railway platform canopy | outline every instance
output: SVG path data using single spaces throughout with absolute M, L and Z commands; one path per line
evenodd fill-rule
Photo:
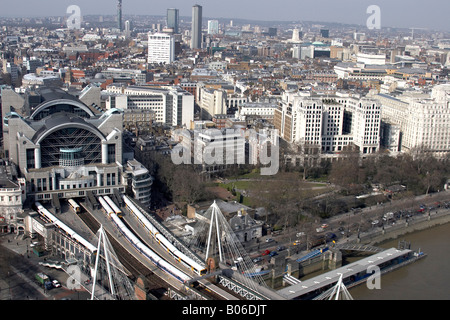
M 319 294 L 337 283 L 342 275 L 343 282 L 351 284 L 359 279 L 363 279 L 371 275 L 377 266 L 381 271 L 385 268 L 396 263 L 400 258 L 400 260 L 410 256 L 413 252 L 409 249 L 399 250 L 395 248 L 391 248 L 364 258 L 357 261 L 315 277 L 284 288 L 277 291 L 278 294 L 289 300 L 313 298 L 315 293 Z

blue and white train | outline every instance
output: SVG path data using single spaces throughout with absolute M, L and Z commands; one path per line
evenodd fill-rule
M 119 230 L 136 249 L 142 254 L 149 259 L 158 267 L 164 271 L 168 273 L 183 283 L 191 279 L 191 277 L 186 274 L 173 266 L 162 258 L 157 254 L 149 248 L 138 238 L 131 232 L 119 217 L 111 208 L 103 198 L 99 196 L 99 201 L 107 213 L 111 218 L 114 223 L 115 223 Z
M 119 217 L 120 219 L 122 216 L 122 212 L 120 208 L 114 203 L 110 197 L 106 195 L 107 196 L 103 196 L 103 198 L 107 203 L 110 207 Z
M 205 265 L 200 264 L 195 261 L 176 248 L 172 243 L 161 234 L 158 230 L 145 216 L 134 204 L 126 195 L 122 196 L 127 207 L 130 211 L 147 230 L 158 242 L 161 245 L 179 262 L 183 264 L 187 267 L 191 269 L 191 271 L 201 276 L 206 274 L 207 272 Z
M 89 251 L 93 253 L 97 252 L 97 248 L 86 240 L 73 230 L 57 218 L 50 212 L 39 202 L 35 202 L 35 205 L 39 214 L 47 221 L 52 223 L 56 226 L 62 230 L 72 238 L 89 250 Z
M 99 196 L 98 199 L 102 207 L 105 211 L 108 217 L 115 213 L 113 209 L 109 205 L 103 197 Z

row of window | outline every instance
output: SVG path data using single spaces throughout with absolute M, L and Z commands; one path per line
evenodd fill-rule
M 48 179 L 48 185 L 46 178 L 38 178 L 35 185 L 35 179 L 30 179 L 31 191 L 33 192 L 37 191 L 38 192 L 50 190 L 51 192 L 53 189 L 52 177 Z M 69 183 L 71 182 L 65 184 L 61 183 L 60 186 L 60 190 L 67 190 L 81 188 L 94 187 L 93 181 L 86 182 L 82 183 Z M 106 186 L 112 185 L 116 185 L 116 173 L 107 173 L 106 178 Z M 104 186 L 104 174 L 100 174 L 100 186 Z
M 5 200 L 9 200 L 7 201 L 12 202 L 14 199 L 16 202 L 19 201 L 19 196 L 15 195 L 17 196 L 0 196 L 0 202 L 3 203 L 4 203 Z

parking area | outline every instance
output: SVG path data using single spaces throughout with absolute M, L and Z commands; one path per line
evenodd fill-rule
M 38 257 L 31 249 L 32 240 L 28 238 L 24 239 L 16 239 L 14 234 L 5 234 L 0 236 L 0 300 L 86 300 L 90 298 L 90 294 L 84 290 L 74 290 L 68 289 L 66 285 L 69 277 L 64 271 L 40 265 L 39 262 L 44 262 L 52 259 L 52 257 L 46 256 Z M 41 273 L 46 274 L 51 280 L 57 280 L 61 286 L 48 289 L 43 288 L 36 279 L 36 273 Z

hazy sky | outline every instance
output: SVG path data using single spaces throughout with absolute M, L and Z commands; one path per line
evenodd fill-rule
M 133 14 L 166 15 L 166 9 L 171 7 L 178 8 L 181 16 L 191 16 L 191 9 L 194 4 L 203 5 L 203 16 L 214 18 L 246 18 L 256 20 L 313 21 L 336 22 L 365 25 L 369 16 L 366 12 L 368 5 L 379 5 L 381 12 L 381 27 L 418 27 L 445 30 L 450 31 L 450 1 L 446 0 L 200 0 L 196 1 L 186 0 L 123 0 L 123 14 Z M 65 15 L 66 10 L 69 5 L 79 5 L 82 15 L 93 14 L 115 14 L 117 0 L 18 0 L 20 1 L 0 0 L 0 16 L 46 16 Z

